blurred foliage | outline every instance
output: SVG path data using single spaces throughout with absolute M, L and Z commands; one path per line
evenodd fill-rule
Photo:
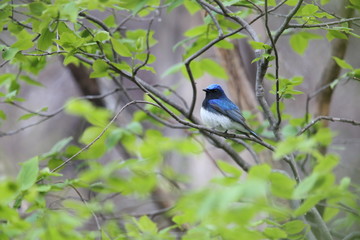
M 323 219 L 332 231 L 343 233 L 360 223 L 359 186 L 354 185 L 349 177 L 337 179 L 333 172 L 340 160 L 338 156 L 331 154 L 322 154 L 318 149 L 331 143 L 335 133 L 319 124 L 315 125 L 316 134 L 297 134 L 306 123 L 305 118 L 296 119 L 283 113 L 283 119 L 287 121 L 281 129 L 284 139 L 279 142 L 267 140 L 277 148 L 273 154 L 274 160 L 282 161 L 287 156 L 294 157 L 299 164 L 309 158 L 313 167 L 299 183 L 291 175 L 265 164 L 254 165 L 247 173 L 228 161 L 216 160 L 216 164 L 223 174 L 215 177 L 204 187 L 197 190 L 181 191 L 173 207 L 162 213 L 172 222 L 162 227 L 148 213 L 140 216 L 116 215 L 118 208 L 113 197 L 119 194 L 138 199 L 148 198 L 159 188 L 173 189 L 189 181 L 188 177 L 169 166 L 167 158 L 175 155 L 178 162 L 190 157 L 197 158 L 205 151 L 203 142 L 197 138 L 203 133 L 186 129 L 186 136 L 166 135 L 162 124 L 155 121 L 142 111 L 135 112 L 131 121 L 126 126 L 108 125 L 114 115 L 110 110 L 94 106 L 87 100 L 72 99 L 67 102 L 65 109 L 66 113 L 85 119 L 89 124 L 75 144 L 71 137 L 61 140 L 47 152 L 23 162 L 15 180 L 11 177 L 0 179 L 0 239 L 182 239 L 186 240 L 201 239 L 253 240 L 260 239 L 308 239 L 311 226 L 306 219 L 307 213 L 317 205 L 325 200 Z M 188 0 L 163 1 L 157 0 L 137 0 L 127 1 L 103 0 L 15 1 L 5 0 L 0 3 L 0 32 L 9 34 L 12 40 L 11 44 L 0 43 L 3 64 L 9 64 L 20 69 L 18 73 L 5 73 L 0 76 L 0 102 L 12 104 L 27 100 L 20 97 L 23 84 L 33 87 L 45 87 L 36 78 L 52 56 L 63 55 L 63 64 L 83 64 L 91 69 L 91 78 L 109 78 L 123 73 L 135 77 L 136 72 L 144 70 L 156 74 L 156 70 L 151 65 L 158 58 L 147 51 L 157 43 L 152 29 L 123 29 L 117 20 L 116 11 L 127 13 L 132 17 L 147 19 L 164 7 L 168 13 L 179 7 L 183 7 L 192 15 L 203 9 L 196 1 Z M 222 34 L 228 34 L 240 28 L 239 24 L 220 14 L 213 13 L 204 15 L 203 24 L 185 31 L 183 40 L 173 47 L 184 49 L 183 61 L 169 68 L 162 76 L 180 72 L 189 77 L 185 61 L 216 39 Z M 304 54 L 311 40 L 359 37 L 349 26 L 347 21 L 336 27 L 322 26 L 315 28 L 326 32 L 326 37 L 306 29 L 290 33 L 289 44 L 297 54 Z M 195 79 L 207 74 L 224 80 L 228 79 L 227 73 L 220 64 L 208 57 L 198 57 L 189 64 Z M 293 19 L 299 24 L 318 24 L 333 17 L 314 4 L 303 2 Z M 290 99 L 303 92 L 294 89 L 304 81 L 302 75 L 289 78 L 280 77 L 278 93 L 275 84 L 270 93 L 279 95 L 281 99 Z M 254 4 L 259 8 L 264 8 L 264 1 L 227 0 L 222 2 L 225 7 L 231 6 L 238 7 L 230 16 L 245 18 L 255 13 Z M 276 57 L 267 52 L 273 47 L 263 42 L 249 41 L 250 46 L 256 50 L 267 50 L 252 62 L 264 59 L 272 62 Z M 72 161 L 77 163 L 77 175 L 70 177 L 62 174 L 59 166 L 80 151 Z M 121 145 L 130 157 L 126 159 L 113 159 L 105 164 L 98 161 Z M 359 80 L 360 71 L 341 59 L 334 57 L 334 61 L 342 68 L 349 71 L 342 76 Z M 235 33 L 213 45 L 218 48 L 233 49 L 232 39 L 248 38 L 240 33 Z M 146 110 L 166 120 L 172 119 L 164 110 L 152 105 L 146 105 Z M 24 121 L 46 114 L 46 107 L 37 112 L 26 113 L 18 119 Z M 104 13 L 105 18 L 101 20 L 89 17 L 93 9 Z M 157 100 L 169 108 L 174 115 L 179 116 L 181 111 L 162 100 Z M 266 128 L 267 122 L 257 129 L 265 136 L 273 136 Z M 10 120 L 4 110 L 0 110 L 0 123 Z M 81 193 L 86 190 L 96 194 L 91 199 L 85 198 Z M 360 9 L 357 0 L 350 0 L 349 8 Z M 275 75 L 269 72 L 265 75 L 269 81 L 276 81 Z M 284 4 L 293 7 L 300 1 L 289 0 Z M 259 153 L 267 149 L 253 144 L 254 149 Z M 271 7 L 277 6 L 278 1 L 270 0 L 266 3 Z M 157 103 L 145 94 L 144 100 Z M 240 152 L 244 147 L 233 147 Z M 330 1 L 322 0 L 321 4 L 325 5 Z M 68 196 L 66 192 L 73 192 L 72 197 Z M 91 25 L 83 25 L 86 19 Z M 248 113 L 250 121 L 255 117 Z

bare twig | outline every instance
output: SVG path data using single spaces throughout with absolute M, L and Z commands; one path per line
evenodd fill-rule
M 104 30 L 108 32 L 111 36 L 112 33 L 109 28 L 108 28 L 106 24 L 105 24 L 99 19 L 95 17 L 85 13 L 86 12 L 80 12 L 79 15 L 80 16 L 84 17 L 90 21 L 97 24 L 98 25 Z
M 318 24 L 289 24 L 288 23 L 287 28 L 312 28 L 327 27 L 333 25 L 337 25 L 343 23 L 349 22 L 358 21 L 360 20 L 360 17 L 354 17 L 352 18 L 348 18 L 336 21 L 327 22 Z
M 83 152 L 92 146 L 97 140 L 101 138 L 111 125 L 118 117 L 122 112 L 124 109 L 133 104 L 137 103 L 141 103 L 150 104 L 156 106 L 158 106 L 155 104 L 147 101 L 139 100 L 135 100 L 133 101 L 132 101 L 123 106 L 118 112 L 105 127 L 97 137 L 88 144 L 81 149 L 76 153 L 69 158 L 61 164 L 54 168 L 51 172 L 55 172 L 59 170 L 61 168 L 66 165 L 81 153 Z
M 278 54 L 275 41 L 274 41 L 268 22 L 268 2 L 269 1 L 265 0 L 265 26 L 267 33 L 268 36 L 271 42 L 271 46 L 275 56 L 275 69 L 276 89 L 276 94 L 275 92 L 276 98 L 276 105 L 277 117 L 277 121 L 275 125 L 273 126 L 274 128 L 274 132 L 278 132 L 281 121 L 280 103 L 279 86 L 280 82 L 279 77 L 279 65 Z
M 83 197 L 76 187 L 71 184 L 68 185 L 77 193 L 77 194 L 80 198 L 81 200 L 91 213 L 93 217 L 96 224 L 97 228 L 101 235 L 102 229 L 100 223 L 97 216 L 96 215 L 92 209 L 88 206 L 87 202 Z
M 218 35 L 220 38 L 223 34 L 223 31 L 219 23 L 213 14 L 209 9 L 208 7 L 204 6 L 203 7 L 206 12 L 207 12 L 214 23 L 218 31 Z
M 334 122 L 342 122 L 351 124 L 356 126 L 360 126 L 360 122 L 358 121 L 353 120 L 349 119 L 335 117 L 325 116 L 318 116 L 312 121 L 299 131 L 297 135 L 301 135 L 302 134 L 310 128 L 315 124 L 320 121 L 323 120 Z
M 48 114 L 43 113 L 39 114 L 39 112 L 31 110 L 18 104 L 14 104 L 12 101 L 7 104 L 11 104 L 27 112 L 36 114 L 44 118 L 36 122 L 25 126 L 15 130 L 7 132 L 0 132 L 0 137 L 9 136 L 14 135 L 31 127 L 36 126 L 42 123 L 42 122 L 46 121 L 55 116 L 64 110 L 66 106 L 63 106 L 56 110 L 52 113 Z M 101 99 L 113 94 L 119 91 L 118 87 L 110 92 L 99 95 L 89 95 L 76 98 L 73 100 L 88 99 Z M 8 102 L 3 102 L 6 103 Z
M 150 46 L 149 42 L 151 27 L 154 20 L 154 18 L 152 18 L 149 23 L 146 36 L 146 57 L 145 61 L 136 68 L 133 71 L 133 76 L 136 76 L 137 72 L 148 63 L 149 58 L 150 54 Z
M 249 145 L 244 141 L 240 139 L 232 139 L 233 141 L 238 143 L 244 146 L 248 151 L 254 160 L 254 161 L 256 164 L 260 164 L 260 162 L 259 158 L 254 150 L 252 149 L 250 145 Z
M 303 0 L 299 0 L 292 10 L 289 13 L 286 17 L 284 21 L 280 27 L 278 29 L 274 35 L 274 42 L 276 43 L 279 38 L 281 35 L 286 29 L 289 25 L 289 23 L 293 17 L 299 9 L 301 6 L 303 2 Z

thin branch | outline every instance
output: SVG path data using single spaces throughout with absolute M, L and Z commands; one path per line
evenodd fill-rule
M 76 187 L 71 184 L 68 185 L 77 193 L 77 194 L 80 198 L 81 200 L 91 213 L 93 217 L 96 224 L 97 228 L 101 235 L 102 232 L 102 229 L 100 224 L 98 218 L 92 209 L 88 206 L 87 202 L 83 197 L 79 191 L 78 191 Z
M 101 138 L 111 125 L 118 117 L 123 111 L 124 109 L 133 104 L 137 103 L 141 103 L 150 104 L 156 106 L 158 106 L 155 104 L 147 101 L 139 100 L 134 100 L 124 105 L 118 112 L 105 127 L 98 136 L 94 139 L 88 144 L 81 149 L 76 153 L 69 158 L 61 164 L 54 168 L 51 172 L 55 172 L 59 170 L 61 168 L 66 165 L 81 153 L 83 152 L 92 146 L 97 140 Z
M 355 231 L 357 232 L 353 232 L 347 235 L 345 235 L 347 236 L 342 239 L 344 240 L 356 240 L 360 238 L 360 231 Z
M 149 23 L 146 36 L 146 57 L 145 61 L 136 68 L 133 71 L 133 76 L 136 76 L 137 72 L 143 67 L 147 64 L 150 56 L 150 46 L 149 42 L 151 27 L 154 20 L 154 18 L 152 18 Z
M 180 100 L 187 109 L 188 107 L 187 102 L 185 100 L 178 92 L 174 90 L 170 87 L 163 85 L 159 84 L 155 84 L 154 87 L 158 87 L 163 88 L 169 91 L 170 92 Z
M 38 53 L 30 53 L 22 52 L 21 54 L 25 56 L 46 56 L 53 55 L 57 54 L 68 53 L 67 51 L 55 51 L 53 52 L 47 52 L 36 54 Z
M 358 21 L 360 20 L 360 17 L 352 17 L 354 18 L 341 19 L 343 20 L 329 22 L 317 24 L 309 24 L 307 25 L 306 23 L 302 24 L 288 24 L 286 28 L 312 28 L 327 27 L 333 25 L 337 25 L 343 23 L 349 22 Z
M 15 130 L 7 132 L 0 132 L 0 137 L 9 136 L 14 135 L 31 127 L 36 126 L 40 124 L 45 121 L 46 121 L 55 116 L 61 112 L 65 109 L 65 106 L 62 106 L 62 107 L 52 113 L 48 114 L 41 113 L 40 117 L 44 117 L 44 118 L 34 123 L 25 126 Z M 101 99 L 113 94 L 119 91 L 121 89 L 117 88 L 107 93 L 105 93 L 101 95 L 89 95 L 76 98 L 73 100 L 88 99 Z M 15 106 L 21 109 L 30 113 L 34 113 L 39 115 L 39 112 L 34 111 L 22 106 L 17 104 L 13 104 Z M 12 104 L 12 102 L 8 103 Z M 3 102 L 6 103 L 8 102 Z
M 0 64 L 0 68 L 1 68 L 7 64 L 8 62 L 9 64 L 9 60 L 8 60 L 4 61 L 4 62 Z
M 328 228 L 326 224 L 322 218 L 318 211 L 314 206 L 307 214 L 311 216 L 312 218 L 316 223 L 316 227 L 320 232 L 321 239 L 326 240 L 333 240 L 333 239 Z
M 248 151 L 254 160 L 254 161 L 256 164 L 260 164 L 260 162 L 259 158 L 256 153 L 251 147 L 251 146 L 244 141 L 240 139 L 232 139 L 232 141 L 233 141 L 244 146 Z
M 269 120 L 270 124 L 274 129 L 274 133 L 276 138 L 279 139 L 280 137 L 277 131 L 275 131 L 275 126 L 277 125 L 277 121 L 275 119 L 265 98 L 265 92 L 263 84 L 264 77 L 267 70 L 269 64 L 269 60 L 267 59 L 261 59 L 257 62 L 256 83 L 256 94 L 261 107 L 264 111 L 265 116 Z M 275 33 L 273 37 L 273 45 L 275 45 L 278 39 L 285 30 L 293 16 L 294 16 L 300 7 L 303 1 L 304 0 L 299 0 L 295 7 L 292 9 L 286 17 L 283 23 L 278 29 Z M 256 57 L 261 57 L 261 56 L 260 52 L 256 52 Z M 271 48 L 267 53 L 270 54 L 271 52 Z M 280 3 L 283 4 L 284 2 Z
M 283 23 L 278 29 L 274 35 L 274 42 L 276 43 L 279 38 L 283 32 L 284 32 L 289 25 L 289 23 L 293 17 L 299 9 L 301 6 L 303 2 L 303 0 L 299 0 L 292 10 L 289 13 L 286 17 Z
M 204 6 L 203 7 L 206 12 L 207 12 L 214 23 L 218 31 L 218 35 L 220 38 L 223 34 L 223 31 L 219 23 L 216 18 L 209 9 L 208 7 Z
M 265 27 L 268 35 L 271 42 L 272 48 L 274 52 L 275 58 L 275 69 L 276 89 L 276 105 L 277 117 L 277 121 L 275 125 L 274 126 L 274 132 L 278 132 L 281 122 L 282 118 L 281 119 L 280 104 L 279 85 L 280 84 L 279 75 L 279 65 L 278 52 L 276 46 L 276 44 L 273 38 L 268 22 L 268 2 L 269 1 L 265 0 Z
M 315 124 L 320 121 L 322 120 L 334 122 L 342 122 L 351 124 L 356 126 L 360 126 L 360 122 L 358 121 L 353 120 L 349 119 L 335 117 L 325 116 L 319 116 L 316 118 L 299 131 L 297 135 L 298 136 L 302 134 L 310 128 Z
M 311 104 L 309 104 L 311 100 L 323 91 L 332 85 L 334 81 L 327 84 L 326 84 L 315 91 L 309 94 L 307 94 L 307 96 L 305 108 L 305 123 L 308 123 L 309 119 L 309 111 L 310 113 L 309 105 Z
M 320 5 L 322 4 L 318 4 L 315 0 L 314 4 L 322 11 L 325 12 L 330 15 L 340 20 L 344 19 L 344 18 L 339 16 L 333 12 L 330 12 L 325 9 Z M 360 25 L 356 23 L 353 22 L 352 24 L 357 26 L 360 27 Z
M 150 217 L 151 218 L 152 218 L 158 215 L 168 212 L 168 211 L 173 209 L 175 207 L 166 207 L 168 208 L 164 208 L 162 209 L 156 210 L 149 212 L 141 213 L 133 214 L 130 216 L 136 217 L 140 217 L 145 215 Z
M 207 150 L 206 146 L 198 139 L 196 137 L 192 136 L 192 137 L 197 143 L 201 145 L 203 151 L 211 161 L 214 165 L 219 171 L 223 176 L 227 176 L 227 175 L 218 165 L 215 158 L 213 156 L 209 150 Z
M 9 16 L 9 18 L 17 24 L 25 28 L 32 30 L 32 27 L 22 23 L 14 18 L 13 16 Z
M 89 15 L 84 12 L 80 12 L 79 15 L 80 16 L 84 17 L 90 21 L 99 25 L 103 30 L 107 31 L 110 35 L 112 34 L 110 30 L 107 26 L 106 24 L 105 24 L 99 19 L 93 16 Z

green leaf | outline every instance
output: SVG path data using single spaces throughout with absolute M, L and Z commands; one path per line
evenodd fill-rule
M 52 44 L 54 39 L 55 39 L 56 33 L 49 30 L 49 28 L 44 28 L 44 29 L 41 33 L 41 35 L 38 40 L 37 43 L 37 45 L 39 49 L 44 51 L 48 49 Z
M 308 39 L 304 38 L 301 34 L 294 34 L 290 37 L 289 41 L 291 46 L 294 51 L 301 55 L 304 53 L 308 46 Z
M 308 46 L 308 43 L 310 39 L 322 39 L 322 35 L 321 37 L 320 35 L 308 32 L 299 32 L 292 35 L 289 40 L 290 44 L 294 51 L 301 55 L 305 52 Z
M 145 61 L 148 55 L 148 57 L 147 64 L 151 64 L 151 63 L 155 62 L 156 58 L 154 55 L 150 54 L 149 55 L 145 53 L 139 53 L 141 54 L 136 54 L 135 59 L 137 59 L 141 61 L 145 62 Z
M 334 56 L 332 58 L 336 61 L 337 65 L 341 67 L 342 68 L 347 69 L 354 70 L 354 68 L 344 60 Z
M 206 25 L 198 25 L 200 26 L 196 26 L 191 29 L 187 30 L 184 34 L 184 36 L 189 37 L 193 37 L 198 36 L 206 32 L 208 28 L 208 26 Z
M 117 25 L 114 15 L 110 14 L 112 15 L 110 15 L 103 20 L 103 23 L 110 28 L 114 28 L 118 26 Z
M 299 9 L 295 15 L 296 16 L 313 16 L 313 14 L 315 14 L 319 9 L 319 7 L 315 5 L 311 4 L 306 4 L 308 5 L 303 6 Z
M 303 222 L 300 220 L 295 220 L 286 223 L 282 226 L 283 230 L 289 235 L 294 235 L 302 232 L 307 225 Z
M 3 110 L 0 110 L 0 118 L 4 120 L 6 120 L 7 116 Z
M 79 11 L 79 9 L 75 1 L 70 1 L 70 2 L 64 5 L 61 9 L 61 16 L 64 17 L 64 16 L 68 18 L 71 22 L 75 23 L 77 20 L 78 15 Z
M 195 60 L 190 63 L 190 69 L 192 73 L 194 79 L 197 79 L 203 76 L 204 72 L 204 69 L 202 67 L 200 62 Z M 187 71 L 185 66 L 183 66 L 181 70 L 183 74 L 183 75 L 189 79 L 189 75 Z
M 348 39 L 347 35 L 342 32 L 338 30 L 328 30 L 328 33 L 327 31 L 326 37 L 328 40 L 329 41 L 333 40 L 335 38 L 344 39 Z
M 296 184 L 296 181 L 292 179 L 288 176 L 279 172 L 272 172 L 269 177 L 269 178 L 271 185 L 271 191 L 274 196 L 290 199 L 292 197 L 292 193 Z
M 21 75 L 20 78 L 20 80 L 22 80 L 28 84 L 31 85 L 42 87 L 43 87 L 45 86 L 41 83 L 35 80 L 34 80 L 30 77 L 26 75 Z
M 16 197 L 18 194 L 18 185 L 16 182 L 10 181 L 6 179 L 2 179 L 4 180 L 0 181 L 0 189 L 1 195 L 0 202 L 2 206 L 2 214 L 0 214 L 2 216 L 4 210 L 4 206 L 9 205 L 11 201 L 13 201 Z M 5 216 L 8 217 L 10 216 Z
M 84 144 L 88 144 L 92 142 L 95 138 L 99 136 L 103 129 L 99 127 L 93 126 L 89 127 L 83 132 L 83 133 L 79 141 L 80 142 Z
M 249 42 L 249 43 L 253 49 L 264 49 L 268 50 L 271 49 L 271 46 L 268 45 L 262 42 L 250 41 Z
M 317 183 L 321 177 L 318 173 L 313 173 L 313 174 L 304 179 L 303 181 L 299 183 L 299 184 L 295 189 L 293 193 L 293 197 L 296 199 L 299 199 L 306 198 L 311 191 L 315 188 Z
M 2 57 L 5 60 L 12 60 L 19 51 L 19 49 L 11 47 L 7 48 L 6 48 L 4 52 L 3 50 Z
M 200 5 L 195 2 L 191 0 L 184 0 L 184 6 L 191 15 L 195 14 L 197 12 L 201 9 Z
M 115 51 L 121 56 L 126 57 L 131 57 L 132 55 L 132 54 L 126 46 L 126 45 L 121 42 L 120 40 L 113 38 L 111 38 L 111 42 L 113 46 Z
M 170 12 L 176 8 L 182 5 L 184 0 L 170 0 L 172 1 L 167 1 L 169 5 L 167 8 L 167 11 Z
M 101 41 L 99 42 L 105 41 L 110 39 L 110 36 L 108 32 L 106 31 L 100 31 L 96 33 L 94 37 L 95 42 L 96 41 Z
M 98 59 L 94 61 L 93 66 L 92 66 L 94 71 L 90 74 L 90 78 L 95 78 L 104 77 L 108 76 L 108 68 L 109 68 L 107 64 L 104 60 Z
M 108 149 L 112 149 L 122 138 L 125 132 L 125 130 L 121 128 L 117 128 L 113 130 L 112 130 L 109 134 L 107 138 L 105 143 L 107 148 Z
M 50 150 L 50 151 L 44 154 L 43 157 L 49 157 L 57 154 L 65 148 L 73 139 L 73 137 L 67 137 L 69 138 L 65 138 L 57 142 Z
M 331 130 L 332 129 L 326 128 L 322 128 L 318 130 L 315 136 L 314 136 L 317 141 L 322 145 L 327 146 L 331 143 L 334 136 L 334 135 Z
M 313 139 L 307 139 L 302 135 L 300 136 L 289 137 L 283 141 L 279 143 L 275 151 L 274 156 L 277 159 L 279 159 L 285 155 L 286 155 L 296 150 L 300 150 L 306 152 L 308 152 L 312 150 L 312 148 L 316 146 L 316 141 Z
M 129 72 L 133 71 L 132 70 L 131 66 L 130 66 L 125 62 L 117 63 L 113 63 L 112 61 L 112 65 L 116 67 L 118 69 L 122 71 Z
M 40 2 L 33 2 L 28 5 L 31 13 L 37 16 L 41 16 L 43 12 L 46 8 L 46 5 L 44 3 Z
M 228 76 L 226 72 L 223 67 L 213 60 L 211 59 L 203 59 L 201 60 L 200 61 L 201 67 L 202 67 L 204 71 L 215 77 L 223 79 L 228 80 Z
M 230 175 L 231 177 L 238 178 L 242 175 L 242 170 L 235 166 L 224 161 L 218 160 L 216 162 L 219 168 L 224 172 Z
M 174 65 L 167 69 L 161 76 L 163 78 L 167 76 L 175 73 L 181 70 L 184 65 L 184 63 L 178 63 Z
M 25 114 L 21 116 L 18 120 L 25 120 L 29 119 L 34 116 L 38 116 L 37 115 L 36 113 L 27 113 L 29 114 Z
M 287 235 L 285 231 L 279 228 L 271 227 L 267 227 L 269 228 L 265 228 L 264 232 L 263 232 L 265 236 L 266 236 L 271 239 L 282 239 L 287 237 Z
M 350 0 L 351 4 L 358 8 L 360 8 L 360 2 L 357 0 Z
M 11 48 L 15 48 L 21 51 L 22 50 L 26 50 L 34 46 L 34 42 L 32 41 L 33 35 L 28 33 L 25 29 L 24 29 L 16 35 L 17 39 L 17 40 L 13 45 L 12 43 Z
M 307 198 L 300 206 L 300 207 L 296 209 L 294 213 L 295 217 L 301 216 L 302 215 L 306 213 L 312 208 L 325 197 L 317 195 L 316 196 L 312 196 Z
M 26 190 L 33 186 L 36 182 L 39 170 L 39 161 L 38 157 L 35 157 L 30 159 L 23 163 L 19 173 L 17 177 L 17 181 L 20 187 L 20 190 Z
M 158 230 L 156 224 L 152 221 L 145 215 L 144 214 L 137 222 L 134 218 L 136 224 L 143 233 L 149 233 L 156 234 Z
M 329 0 L 321 0 L 321 5 L 325 5 L 331 1 Z

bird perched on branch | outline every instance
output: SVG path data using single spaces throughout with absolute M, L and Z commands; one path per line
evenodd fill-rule
M 200 115 L 203 122 L 210 127 L 225 131 L 233 129 L 238 131 L 248 136 L 250 134 L 256 138 L 262 141 L 262 139 L 246 124 L 245 119 L 242 115 L 240 110 L 238 106 L 231 101 L 226 95 L 224 91 L 219 84 L 213 84 L 202 90 L 206 92 L 206 96 L 204 100 L 200 111 Z

